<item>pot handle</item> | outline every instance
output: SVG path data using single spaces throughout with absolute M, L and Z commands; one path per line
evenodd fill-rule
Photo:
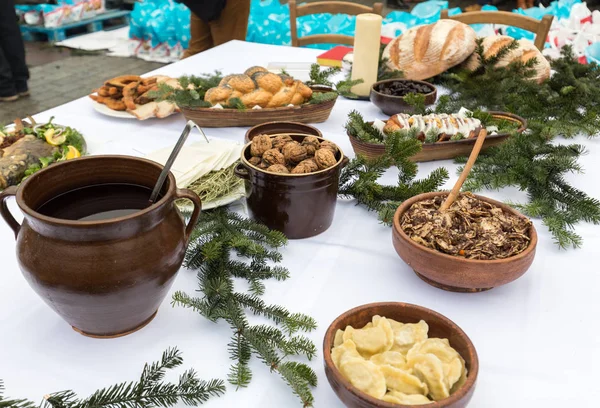
M 186 237 L 186 244 L 188 244 L 191 236 L 191 234 L 197 223 L 202 209 L 202 205 L 200 197 L 195 193 L 188 189 L 176 189 L 175 196 L 179 199 L 187 199 L 193 202 L 194 208 L 191 216 L 185 231 Z
M 339 168 L 343 168 L 347 166 L 349 162 L 349 158 L 346 156 L 344 156 L 341 163 L 341 167 Z
M 13 231 L 16 239 L 20 230 L 21 226 L 15 219 L 8 208 L 6 201 L 9 197 L 16 195 L 17 191 L 17 186 L 10 186 L 0 193 L 0 214 L 4 220 Z
M 247 169 L 242 163 L 238 163 L 234 168 L 234 174 L 238 177 L 245 180 L 249 180 L 250 177 Z

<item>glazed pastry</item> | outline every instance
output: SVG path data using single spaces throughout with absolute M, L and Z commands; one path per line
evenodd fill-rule
M 473 138 L 477 136 L 482 128 L 481 121 L 477 119 L 458 114 L 444 114 L 418 115 L 398 114 L 393 116 L 388 120 L 383 129 L 384 132 L 393 132 L 401 129 L 418 128 L 420 132 L 417 137 L 420 141 L 425 141 L 426 135 L 429 133 L 436 128 L 438 133 L 436 142 L 448 141 L 454 136 L 461 134 L 466 138 Z
M 247 108 L 271 108 L 284 107 L 290 105 L 300 105 L 306 102 L 312 95 L 312 90 L 302 82 L 285 75 L 274 74 L 261 67 L 251 67 L 244 74 L 228 75 L 221 80 L 218 86 L 207 90 L 204 100 L 214 105 L 229 105 L 232 98 L 239 98 Z

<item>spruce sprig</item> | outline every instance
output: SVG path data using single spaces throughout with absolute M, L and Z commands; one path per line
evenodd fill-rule
M 567 174 L 582 171 L 577 159 L 586 152 L 581 146 L 573 144 L 561 145 L 556 143 L 556 138 L 571 138 L 577 135 L 584 135 L 591 138 L 600 135 L 600 67 L 594 63 L 585 65 L 578 63 L 570 47 L 563 47 L 561 58 L 551 61 L 553 73 L 549 79 L 540 84 L 530 80 L 535 62 L 512 64 L 504 68 L 497 68 L 493 59 L 483 60 L 483 68 L 473 73 L 458 71 L 443 75 L 436 80 L 449 89 L 451 94 L 440 97 L 436 111 L 451 113 L 461 108 L 506 111 L 514 113 L 527 119 L 529 128 L 526 134 L 514 136 L 501 145 L 488 150 L 479 157 L 469 176 L 464 188 L 473 191 L 484 189 L 498 189 L 514 185 L 527 193 L 528 202 L 514 205 L 528 216 L 541 218 L 560 248 L 579 247 L 583 240 L 574 230 L 576 224 L 582 221 L 600 224 L 600 202 L 570 185 L 565 178 Z
M 290 312 L 280 305 L 269 305 L 260 298 L 265 289 L 263 281 L 267 279 L 286 280 L 290 273 L 284 268 L 268 264 L 281 261 L 281 254 L 276 250 L 287 243 L 285 236 L 277 231 L 272 231 L 263 225 L 221 208 L 206 213 L 194 231 L 186 256 L 185 264 L 188 268 L 197 270 L 201 297 L 194 297 L 180 291 L 173 295 L 172 304 L 192 309 L 213 322 L 226 321 L 233 331 L 228 347 L 232 364 L 228 377 L 229 382 L 239 388 L 248 386 L 253 378 L 249 365 L 252 354 L 269 367 L 272 372 L 278 373 L 305 407 L 312 406 L 313 398 L 311 390 L 316 384 L 316 375 L 307 364 L 289 361 L 290 357 L 303 356 L 310 360 L 316 356 L 316 347 L 312 341 L 298 332 L 312 332 L 316 327 L 316 321 L 307 315 Z M 248 320 L 248 313 L 261 316 L 269 320 L 272 324 L 251 325 Z M 246 280 L 249 285 L 248 293 L 235 291 L 234 284 L 236 278 Z M 233 259 L 234 253 L 239 259 Z
M 23 399 L 7 399 L 3 396 L 4 390 L 4 385 L 2 380 L 0 380 L 0 408 L 37 408 L 37 404 L 27 400 Z
M 164 383 L 163 381 L 166 370 L 173 369 L 180 366 L 183 362 L 180 352 L 175 348 L 169 348 L 163 354 L 160 361 L 145 365 L 139 380 L 135 382 L 123 382 L 97 391 L 87 398 L 80 398 L 72 391 L 68 390 L 47 395 L 39 406 L 43 408 L 138 408 L 171 407 L 181 402 L 187 405 L 196 406 L 205 402 L 210 398 L 222 395 L 225 391 L 224 381 L 215 379 L 207 381 L 200 380 L 193 369 L 185 371 L 179 378 L 178 383 Z M 38 405 L 25 400 L 7 400 L 2 397 L 3 385 L 0 379 L 0 408 L 34 408 Z
M 378 212 L 380 221 L 386 224 L 391 224 L 394 212 L 401 202 L 415 195 L 438 190 L 448 180 L 448 171 L 444 168 L 439 168 L 430 173 L 428 177 L 419 180 L 415 180 L 418 168 L 416 164 L 409 159 L 421 150 L 422 144 L 415 136 L 415 129 L 411 130 L 402 130 L 388 134 L 381 143 L 385 145 L 385 154 L 375 159 L 369 159 L 359 154 L 341 172 L 339 184 L 339 194 L 343 197 L 356 199 L 358 204 L 363 205 L 369 210 Z M 351 112 L 347 128 L 351 132 L 356 130 L 363 139 L 373 138 L 371 129 L 375 129 L 364 121 L 359 112 Z M 383 185 L 378 183 L 379 179 L 391 165 L 398 168 L 398 185 Z
M 180 87 L 173 87 L 165 83 L 158 83 L 158 90 L 149 92 L 149 97 L 160 101 L 165 100 L 175 103 L 178 107 L 209 107 L 213 105 L 204 100 L 205 93 L 210 88 L 218 86 L 223 77 L 221 71 L 216 71 L 212 74 L 205 74 L 198 76 L 183 76 L 178 78 Z

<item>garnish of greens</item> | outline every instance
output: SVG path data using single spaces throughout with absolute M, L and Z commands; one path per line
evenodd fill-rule
M 218 397 L 225 392 L 224 381 L 215 379 L 207 381 L 201 380 L 197 377 L 197 373 L 192 369 L 185 371 L 176 383 L 167 383 L 163 379 L 167 371 L 180 366 L 184 362 L 177 348 L 169 348 L 163 354 L 160 361 L 145 365 L 139 380 L 131 382 L 120 383 L 97 391 L 87 398 L 80 398 L 72 391 L 61 391 L 44 396 L 43 401 L 39 404 L 23 399 L 12 399 L 3 396 L 3 384 L 0 379 L 0 408 L 119 408 L 134 408 L 171 407 L 180 403 L 192 406 L 200 405 L 212 397 Z
M 243 185 L 244 181 L 235 175 L 233 171 L 238 162 L 235 162 L 234 164 L 226 168 L 220 170 L 212 171 L 191 183 L 187 188 L 190 189 L 200 196 L 202 203 L 212 202 L 222 197 L 224 197 L 237 190 Z M 188 203 L 184 199 L 182 203 Z
M 266 304 L 261 298 L 265 291 L 264 280 L 271 279 L 282 281 L 289 278 L 289 270 L 272 264 L 282 261 L 282 255 L 277 249 L 288 243 L 286 238 L 281 232 L 269 230 L 266 226 L 221 208 L 205 212 L 192 235 L 185 262 L 186 267 L 197 271 L 199 288 L 190 294 L 180 291 L 173 295 L 172 305 L 191 309 L 215 323 L 222 322 L 230 326 L 233 334 L 227 347 L 232 361 L 228 381 L 237 387 L 247 387 L 253 378 L 249 360 L 254 356 L 264 363 L 272 373 L 276 374 L 288 385 L 304 407 L 312 406 L 314 401 L 311 388 L 317 386 L 317 376 L 309 366 L 297 360 L 302 356 L 310 360 L 316 356 L 317 349 L 313 342 L 298 332 L 309 332 L 316 329 L 316 321 L 307 315 L 289 312 L 283 306 Z M 249 315 L 263 316 L 270 324 L 251 324 L 248 319 Z M 248 291 L 236 291 L 238 279 L 248 282 Z
M 30 127 L 24 127 L 23 132 L 27 134 L 34 135 L 39 139 L 46 141 L 46 136 L 48 131 L 61 132 L 59 136 L 64 137 L 64 142 L 57 146 L 55 153 L 51 156 L 40 158 L 39 163 L 31 165 L 25 172 L 25 177 L 28 177 L 53 163 L 66 160 L 69 153 L 69 146 L 73 146 L 81 155 L 85 155 L 87 147 L 83 135 L 75 129 L 58 125 L 52 123 L 55 117 L 51 117 L 47 123 Z
M 488 149 L 480 155 L 463 187 L 463 191 L 496 190 L 512 186 L 527 193 L 527 202 L 511 204 L 526 215 L 539 218 L 552 234 L 560 249 L 582 246 L 582 239 L 575 231 L 576 224 L 582 221 L 600 224 L 600 201 L 567 183 L 566 174 L 583 172 L 578 160 L 587 150 L 580 144 L 558 144 L 558 138 L 569 139 L 577 135 L 594 138 L 600 135 L 600 67 L 596 64 L 579 64 L 570 46 L 563 47 L 561 58 L 551 61 L 553 75 L 541 84 L 528 80 L 536 61 L 532 59 L 526 63 L 514 63 L 500 69 L 494 64 L 516 46 L 514 42 L 501 49 L 495 57 L 486 58 L 480 38 L 476 51 L 482 63 L 481 68 L 472 73 L 456 69 L 435 78 L 434 83 L 445 87 L 450 93 L 439 98 L 435 113 L 454 113 L 463 107 L 472 111 L 505 111 L 521 116 L 529 122 L 527 131 L 520 134 L 515 132 L 502 144 Z M 391 203 L 402 201 L 418 191 L 405 194 L 414 185 L 419 186 L 418 192 L 436 191 L 448 174 L 444 168 L 435 169 L 424 182 L 413 182 L 414 174 L 401 169 L 397 186 L 382 186 L 376 180 L 384 173 L 386 164 L 395 157 L 408 157 L 419 150 L 414 150 L 408 156 L 403 152 L 394 152 L 385 140 L 387 157 L 372 161 L 358 155 L 342 172 L 340 194 L 355 198 L 369 209 L 379 211 L 381 220 L 389 222 L 393 215 Z M 379 137 L 356 120 L 354 128 L 356 137 L 375 140 Z M 457 158 L 456 162 L 465 164 L 466 158 Z
M 149 98 L 154 98 L 160 101 L 165 100 L 172 102 L 183 108 L 211 108 L 212 104 L 204 100 L 205 94 L 209 89 L 218 86 L 223 77 L 221 71 L 216 71 L 212 74 L 203 74 L 199 76 L 184 76 L 177 78 L 182 88 L 175 88 L 163 83 L 158 84 L 159 90 L 149 92 Z M 319 85 L 332 88 L 332 91 L 325 92 L 315 91 L 307 103 L 310 104 L 318 104 L 334 100 L 340 95 L 357 98 L 357 96 L 350 91 L 352 87 L 362 82 L 362 80 L 353 81 L 346 79 L 333 83 L 331 77 L 340 72 L 340 68 L 329 68 L 321 71 L 321 67 L 317 64 L 312 64 L 310 72 L 310 80 L 306 82 L 307 86 Z M 232 98 L 228 105 L 222 106 L 225 109 L 232 109 L 243 110 L 248 109 L 239 98 Z

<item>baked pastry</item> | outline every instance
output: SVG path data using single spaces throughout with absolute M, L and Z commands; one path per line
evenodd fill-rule
M 402 113 L 392 116 L 387 122 L 383 128 L 383 132 L 391 132 L 403 129 L 417 128 L 420 131 L 417 136 L 418 140 L 425 141 L 427 135 L 431 134 L 434 129 L 437 133 L 436 142 L 447 141 L 460 134 L 465 138 L 473 138 L 477 136 L 482 129 L 482 125 L 479 119 L 467 117 L 459 114 L 449 114 L 410 115 Z
M 476 47 L 476 33 L 470 26 L 450 19 L 443 19 L 433 24 L 425 25 L 412 28 L 390 42 L 384 50 L 383 57 L 387 59 L 388 68 L 402 71 L 406 79 L 420 80 L 433 77 L 463 62 L 473 53 Z
M 550 64 L 534 44 L 530 41 L 522 39 L 518 41 L 519 47 L 509 52 L 497 62 L 496 67 L 504 67 L 513 62 L 521 61 L 525 63 L 531 59 L 536 57 L 535 74 L 531 79 L 539 83 L 549 78 L 551 69 Z M 486 59 L 496 55 L 503 48 L 507 46 L 514 40 L 512 37 L 500 35 L 489 36 L 484 38 L 482 43 L 484 50 L 484 55 Z M 468 70 L 473 71 L 481 66 L 481 62 L 478 54 L 474 53 L 464 62 L 463 67 Z
M 207 90 L 204 100 L 214 105 L 228 105 L 233 98 L 239 98 L 247 108 L 253 108 L 257 106 L 264 108 L 270 108 L 283 107 L 289 105 L 300 105 L 306 102 L 312 95 L 312 90 L 302 82 L 285 75 L 280 75 L 268 72 L 264 67 L 251 67 L 244 74 L 228 75 L 221 80 L 218 86 Z

